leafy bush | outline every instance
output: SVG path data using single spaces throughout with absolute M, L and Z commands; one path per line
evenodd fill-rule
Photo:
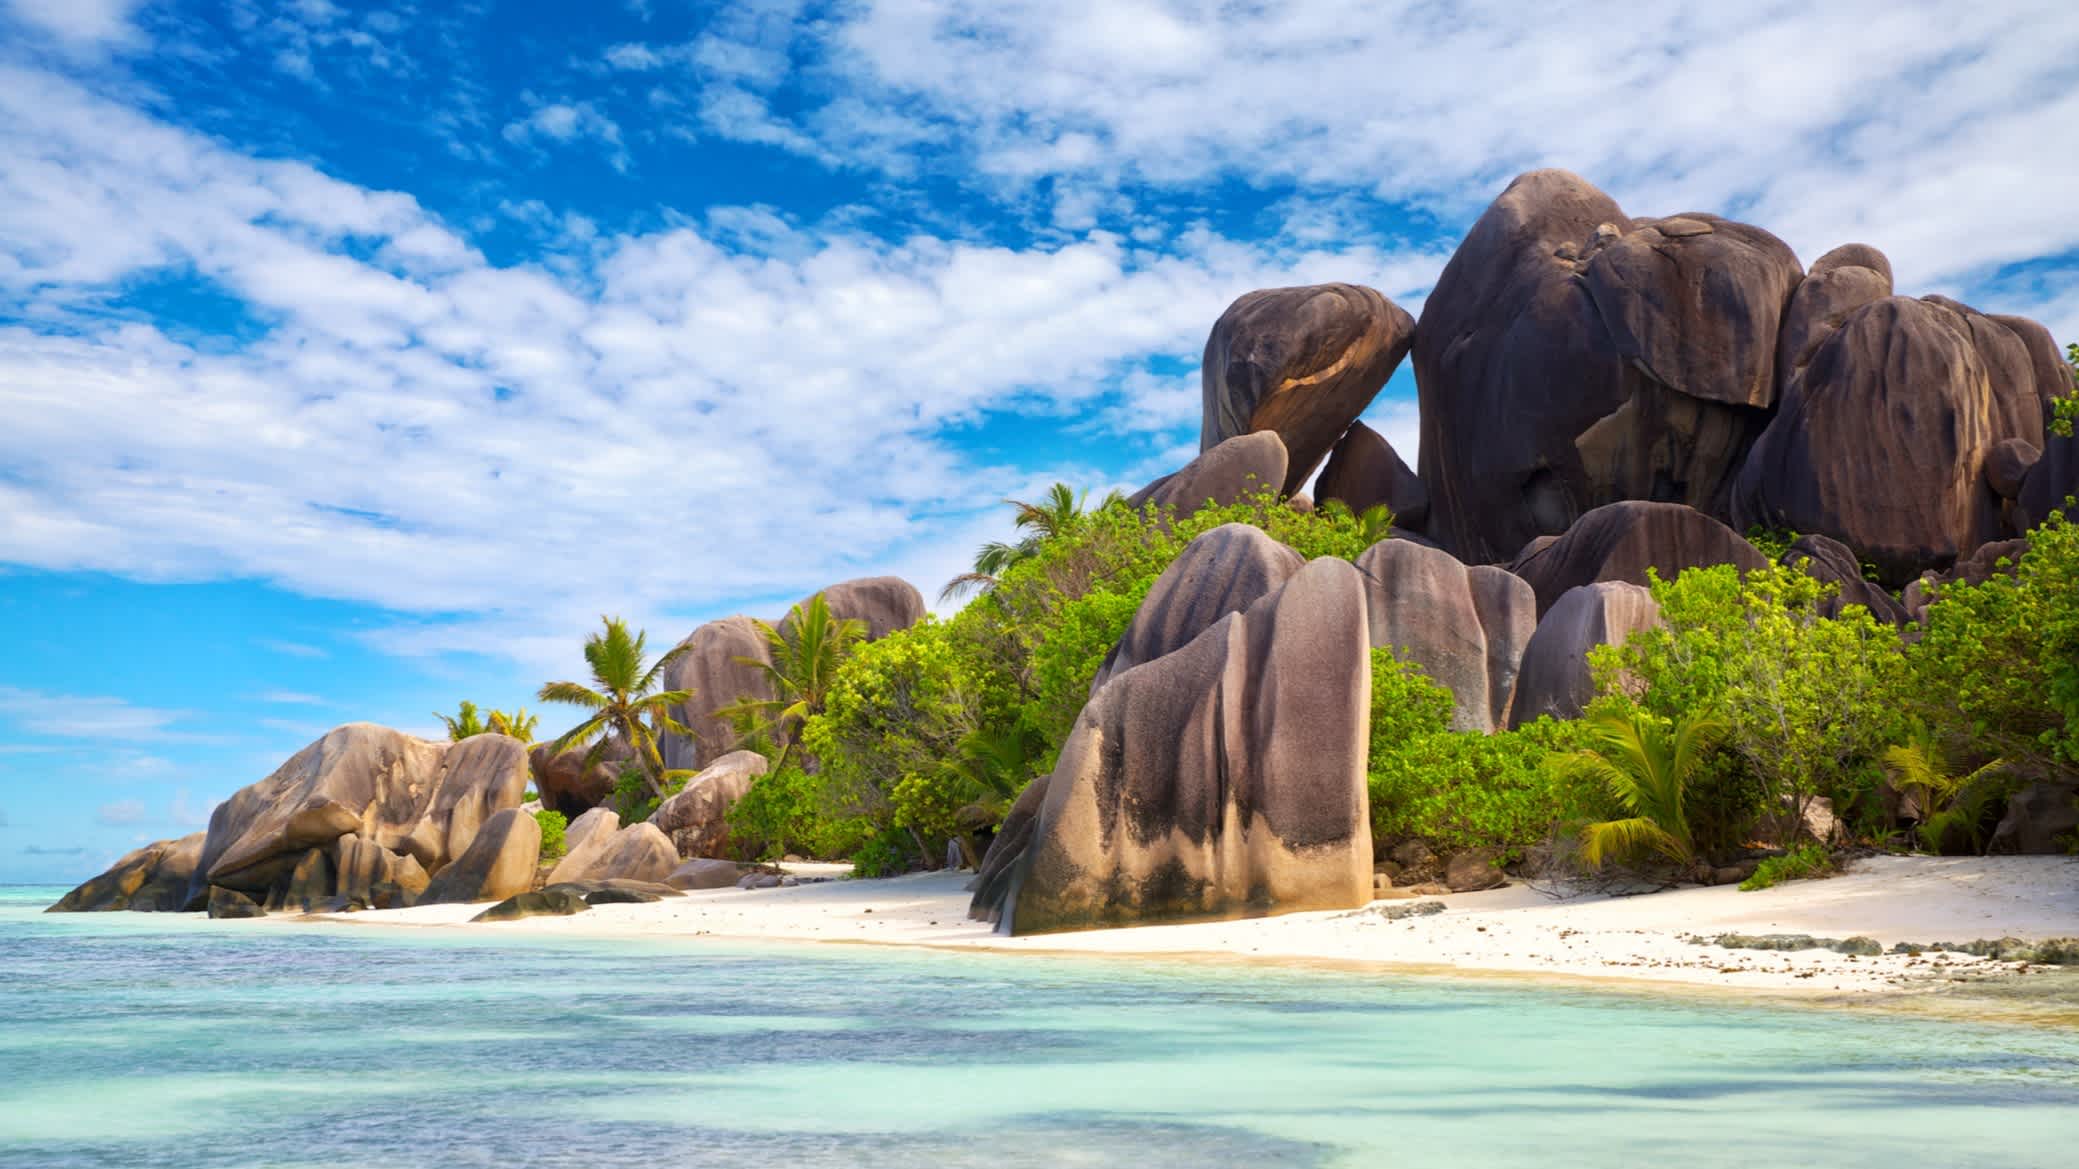
M 732 839 L 752 855 L 765 859 L 777 859 L 790 853 L 826 858 L 846 856 L 875 833 L 872 823 L 864 818 L 832 815 L 825 802 L 822 782 L 792 763 L 754 779 L 746 792 L 726 813 Z
M 1924 633 L 1912 652 L 1915 706 L 1923 719 L 1970 761 L 1996 756 L 2005 758 L 2012 773 L 2029 778 L 2060 777 L 2079 765 L 2079 527 L 2057 512 L 2030 534 L 2030 547 L 2010 573 L 1996 573 L 1981 584 L 1956 583 L 1940 587 L 1927 615 Z
M 855 878 L 868 879 L 898 875 L 909 868 L 912 855 L 909 841 L 898 832 L 891 830 L 883 830 L 868 837 L 851 852 Z
M 1420 837 L 1442 852 L 1478 847 L 1498 848 L 1510 860 L 1549 837 L 1555 823 L 1584 815 L 1595 795 L 1569 776 L 1551 774 L 1544 765 L 1549 754 L 1574 746 L 1580 735 L 1574 726 L 1545 718 L 1517 730 L 1488 734 L 1448 730 L 1453 701 L 1450 691 L 1428 678 L 1418 666 L 1398 659 L 1390 649 L 1374 649 L 1368 775 L 1374 845 Z
M 624 824 L 647 820 L 661 802 L 661 798 L 653 787 L 650 779 L 639 766 L 631 763 L 619 773 L 607 799 L 607 803 L 617 814 Z
M 541 842 L 540 856 L 542 860 L 555 860 L 565 855 L 568 820 L 562 813 L 552 810 L 544 809 L 533 813 L 540 830 Z
M 1700 801 L 1750 824 L 1764 812 L 1788 810 L 1791 824 L 1800 824 L 1811 801 L 1824 796 L 1845 810 L 1873 788 L 1881 776 L 1880 756 L 1904 732 L 1903 706 L 1909 685 L 1904 644 L 1895 630 L 1856 605 L 1829 619 L 1820 607 L 1837 589 L 1798 570 L 1773 564 L 1742 575 L 1733 565 L 1688 569 L 1672 582 L 1653 578 L 1652 589 L 1666 626 L 1635 632 L 1623 646 L 1600 646 L 1589 655 L 1606 703 L 1636 703 L 1664 720 L 1714 716 L 1725 724 L 1724 748 L 1740 756 L 1738 767 L 1711 760 L 1699 773 L 1700 784 L 1721 776 L 1751 777 L 1758 800 L 1744 810 L 1715 791 Z M 1708 835 L 1722 838 L 1746 829 L 1746 823 L 1712 825 Z
M 1767 888 L 1786 881 L 1827 876 L 1834 874 L 1835 869 L 1831 856 L 1824 847 L 1815 843 L 1809 843 L 1791 850 L 1784 855 L 1764 859 L 1752 875 L 1739 884 L 1740 891 L 1754 891 Z

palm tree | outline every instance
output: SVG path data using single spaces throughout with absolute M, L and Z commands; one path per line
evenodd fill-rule
M 1003 573 L 1013 566 L 1036 555 L 1045 541 L 1073 530 L 1086 515 L 1087 492 L 1080 496 L 1068 484 L 1056 482 L 1038 503 L 1010 500 L 1003 501 L 1015 510 L 1014 527 L 1023 535 L 1014 543 L 992 541 L 983 545 L 976 555 L 973 570 L 955 578 L 941 591 L 940 600 L 949 600 L 971 591 L 992 589 Z M 1123 498 L 1114 490 L 1097 505 L 1100 510 Z
M 585 720 L 555 740 L 552 750 L 560 753 L 586 743 L 592 744 L 584 760 L 586 768 L 599 763 L 611 741 L 618 739 L 635 748 L 635 764 L 655 796 L 663 798 L 665 770 L 658 741 L 663 733 L 692 734 L 670 714 L 670 708 L 690 701 L 692 690 L 656 690 L 665 669 L 685 651 L 683 644 L 662 655 L 654 664 L 645 665 L 646 633 L 631 634 L 623 619 L 602 617 L 605 632 L 587 636 L 583 652 L 592 673 L 593 687 L 566 681 L 551 682 L 540 689 L 538 700 L 579 707 L 591 712 Z
M 1603 712 L 1586 719 L 1594 747 L 1554 756 L 1549 764 L 1560 776 L 1600 784 L 1628 816 L 1586 825 L 1580 832 L 1581 859 L 1592 870 L 1615 854 L 1656 854 L 1683 866 L 1694 859 L 1694 847 L 1685 809 L 1688 785 L 1701 766 L 1710 745 L 1726 728 L 1718 719 L 1694 715 L 1668 725 L 1641 710 Z
M 1940 853 L 1945 840 L 1953 834 L 1967 839 L 1974 852 L 1982 850 L 1985 815 L 1994 800 L 2010 794 L 2011 786 L 2004 775 L 2010 764 L 2006 757 L 1997 758 L 1965 774 L 1956 774 L 1940 742 L 1923 726 L 1916 727 L 1907 742 L 1890 747 L 1883 754 L 1884 767 L 1901 793 L 1917 804 L 1917 834 L 1925 851 Z
M 494 732 L 507 735 L 525 743 L 531 743 L 539 721 L 538 716 L 529 713 L 522 707 L 511 713 L 495 710 L 491 711 L 488 716 L 489 728 Z
M 754 622 L 769 644 L 771 660 L 740 656 L 737 663 L 757 668 L 767 676 L 775 695 L 773 699 L 742 699 L 715 712 L 720 716 L 784 744 L 773 768 L 776 773 L 785 763 L 793 745 L 793 733 L 812 716 L 821 712 L 830 686 L 840 666 L 855 645 L 864 639 L 868 628 L 862 620 L 833 617 L 821 592 L 795 608 L 777 628 L 760 621 Z
M 450 741 L 458 742 L 471 737 L 489 732 L 493 728 L 482 720 L 476 705 L 472 701 L 462 700 L 459 705 L 458 715 L 453 717 L 434 711 L 434 716 L 444 724 Z

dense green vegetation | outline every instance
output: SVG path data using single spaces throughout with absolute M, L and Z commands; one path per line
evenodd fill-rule
M 475 703 L 465 700 L 460 702 L 457 716 L 450 716 L 434 711 L 434 716 L 442 722 L 450 740 L 455 742 L 486 733 L 504 734 L 518 739 L 523 743 L 531 743 L 539 719 L 522 708 L 512 713 L 495 710 L 481 713 Z
M 689 700 L 689 692 L 658 689 L 665 669 L 683 653 L 683 647 L 672 649 L 652 663 L 646 660 L 646 633 L 632 633 L 621 618 L 603 618 L 604 630 L 587 638 L 583 652 L 591 672 L 593 686 L 563 680 L 543 685 L 538 696 L 541 701 L 575 706 L 587 712 L 585 719 L 554 741 L 553 750 L 560 753 L 578 746 L 590 746 L 583 762 L 589 767 L 602 760 L 610 743 L 617 740 L 636 749 L 631 772 L 654 799 L 665 796 L 666 774 L 658 741 L 664 733 L 691 734 L 669 711 Z
M 541 843 L 540 858 L 545 861 L 558 859 L 565 855 L 568 820 L 562 813 L 549 809 L 535 811 L 534 816 L 540 829 Z

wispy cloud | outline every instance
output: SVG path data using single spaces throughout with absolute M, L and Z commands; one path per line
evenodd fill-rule
M 31 845 L 20 849 L 23 854 L 31 856 L 56 857 L 74 857 L 84 855 L 87 850 L 83 847 L 76 846 L 72 847 L 39 846 Z
M 306 644 L 281 640 L 263 639 L 256 643 L 262 647 L 287 656 L 309 659 L 324 659 L 330 656 L 327 650 Z
M 177 723 L 195 717 L 191 712 L 136 705 L 120 697 L 63 695 L 0 685 L 0 712 L 21 731 L 47 737 L 99 741 L 197 741 L 205 737 L 175 728 Z
M 95 816 L 96 822 L 104 826 L 127 826 L 141 823 L 148 817 L 144 803 L 136 800 L 124 800 L 102 805 L 97 810 Z
M 250 695 L 251 700 L 259 703 L 285 705 L 315 706 L 319 707 L 331 705 L 329 701 L 319 696 L 301 692 L 278 690 L 269 690 Z
M 132 20 L 142 0 L 0 0 L 0 9 L 27 26 L 53 38 L 64 47 L 75 52 L 97 51 L 117 48 L 128 49 L 139 47 L 144 39 Z

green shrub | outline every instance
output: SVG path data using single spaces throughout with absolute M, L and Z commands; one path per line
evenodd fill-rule
M 566 832 L 568 825 L 567 819 L 562 813 L 544 808 L 534 813 L 534 817 L 540 829 L 541 843 L 540 856 L 542 860 L 554 860 L 562 857 L 566 851 Z
M 1896 630 L 1854 605 L 1830 619 L 1821 607 L 1838 589 L 1795 569 L 1771 565 L 1742 574 L 1731 565 L 1687 569 L 1671 582 L 1654 578 L 1651 587 L 1666 626 L 1635 632 L 1623 646 L 1600 646 L 1589 654 L 1605 702 L 1634 703 L 1663 720 L 1714 717 L 1726 725 L 1722 748 L 1739 756 L 1738 766 L 1711 760 L 1697 775 L 1700 788 L 1720 778 L 1735 780 L 1737 794 L 1759 797 L 1742 809 L 1734 791 L 1700 791 L 1699 803 L 1730 820 L 1700 826 L 1703 839 L 1723 840 L 1748 830 L 1764 812 L 1786 810 L 1797 825 L 1813 800 L 1825 796 L 1840 810 L 1855 806 L 1881 779 L 1880 755 L 1905 732 L 1904 706 L 1910 686 L 1904 645 Z
M 777 859 L 790 853 L 820 858 L 845 857 L 876 832 L 872 822 L 862 817 L 834 814 L 826 802 L 822 781 L 794 763 L 756 778 L 727 814 L 731 838 L 747 855 L 761 859 Z
M 623 823 L 630 824 L 649 819 L 661 801 L 653 792 L 647 778 L 639 767 L 631 763 L 619 773 L 606 802 L 617 814 Z
M 1374 649 L 1368 782 L 1375 844 L 1421 837 L 1441 852 L 1477 847 L 1499 848 L 1507 860 L 1519 859 L 1526 849 L 1547 839 L 1556 823 L 1584 816 L 1594 793 L 1569 777 L 1549 774 L 1544 764 L 1552 752 L 1570 749 L 1580 738 L 1575 726 L 1545 718 L 1517 730 L 1488 734 L 1448 730 L 1454 703 L 1451 693 L 1387 649 Z
M 1754 873 L 1737 886 L 1742 891 L 1753 891 L 1768 888 L 1785 881 L 1830 876 L 1836 871 L 1830 854 L 1822 845 L 1806 844 L 1791 850 L 1784 855 L 1768 858 L 1762 861 Z
M 868 879 L 899 875 L 910 868 L 915 853 L 906 836 L 895 830 L 883 830 L 868 837 L 851 851 L 855 878 Z

